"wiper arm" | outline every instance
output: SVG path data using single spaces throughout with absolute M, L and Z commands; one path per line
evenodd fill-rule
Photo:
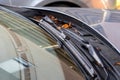
M 50 34 L 53 36 L 54 34 L 54 38 L 58 38 L 56 39 L 60 41 L 57 42 L 60 42 L 60 46 L 64 45 L 71 51 L 71 55 L 72 53 L 78 60 L 86 70 L 91 76 L 92 77 L 96 77 L 94 76 L 98 74 L 95 73 L 95 71 L 91 64 L 88 60 L 89 59 L 84 58 L 81 54 L 76 48 L 74 45 L 67 37 L 63 32 L 62 30 L 58 30 L 57 27 L 48 16 L 45 16 L 44 18 L 39 21 L 39 25 Z
M 76 39 L 79 43 L 81 47 L 82 46 L 86 47 L 88 51 L 87 55 L 89 55 L 91 56 L 98 65 L 98 66 L 102 67 L 104 72 L 105 72 L 106 76 L 105 80 L 106 78 L 107 80 L 108 75 L 107 71 L 104 66 L 101 60 L 98 56 L 98 54 L 97 56 L 98 52 L 97 54 L 94 48 L 89 42 L 85 40 L 80 36 L 77 35 L 71 31 L 67 29 L 65 29 L 64 32 L 69 35 L 72 35 L 72 38 Z M 88 54 L 88 53 L 89 53 L 90 54 Z
M 80 36 L 79 36 L 72 32 L 66 29 L 66 31 L 65 29 L 66 34 L 73 35 L 72 37 L 78 41 L 79 41 L 79 43 L 87 48 L 90 54 L 94 59 L 97 63 L 103 67 L 103 63 L 102 62 L 98 56 L 92 45 L 87 41 L 85 40 Z
M 97 65 L 103 68 L 102 70 L 104 71 L 106 75 L 103 75 L 106 77 L 103 79 L 108 80 L 109 79 L 109 75 L 110 73 L 106 68 L 106 67 L 110 67 L 112 69 L 112 73 L 114 76 L 116 80 L 119 80 L 118 75 L 119 77 L 119 74 L 116 70 L 110 63 L 102 54 L 101 52 L 97 50 L 96 52 L 96 50 L 93 46 L 93 45 L 88 42 L 89 41 L 84 40 L 81 36 L 77 35 L 73 32 L 67 29 L 63 29 L 65 30 L 63 31 L 67 33 L 65 34 L 72 35 L 71 37 L 75 39 L 79 42 L 80 46 L 82 46 L 86 47 L 88 51 L 87 54 L 89 53 L 91 56 L 91 57 L 95 58 L 94 59 L 97 63 Z
M 71 38 L 72 35 L 73 39 L 74 39 L 78 41 L 80 45 L 83 45 L 86 49 L 87 47 L 88 52 L 85 52 L 89 55 L 94 59 L 94 61 L 98 63 L 99 68 L 103 67 L 102 68 L 102 69 L 99 70 L 103 70 L 105 74 L 104 76 L 107 76 L 103 79 L 108 80 L 109 74 L 109 70 L 106 68 L 109 67 L 112 69 L 113 69 L 112 75 L 113 74 L 114 74 L 116 79 L 117 80 L 118 80 L 120 79 L 116 76 L 117 74 L 115 70 L 112 65 L 110 65 L 109 61 L 108 61 L 103 57 L 105 56 L 101 56 L 101 53 L 100 55 L 98 50 L 96 53 L 96 50 L 92 44 L 91 44 L 87 41 L 82 38 L 82 37 L 67 29 L 57 29 L 57 25 L 47 16 L 46 16 L 39 21 L 37 21 L 37 24 L 39 24 L 41 27 L 42 28 L 52 36 L 52 38 L 53 38 L 57 41 L 58 41 L 59 46 L 63 46 L 67 47 L 62 49 L 66 49 L 66 48 L 69 50 L 65 50 L 71 53 L 68 55 L 72 55 L 71 54 L 79 60 L 76 60 L 80 62 L 78 63 L 81 63 L 84 68 L 82 69 L 85 69 L 94 80 L 98 79 L 98 80 L 100 79 L 101 80 L 99 74 L 98 76 L 98 72 L 100 74 L 96 69 L 94 63 L 90 63 L 93 61 L 90 61 L 90 59 L 88 57 L 84 56 L 84 52 L 83 55 L 82 55 L 78 49 L 79 46 L 75 45 L 75 42 L 70 40 L 68 36 L 69 34 Z M 35 21 L 37 20 L 34 20 L 33 18 L 30 20 Z M 95 77 L 96 76 L 98 77 Z

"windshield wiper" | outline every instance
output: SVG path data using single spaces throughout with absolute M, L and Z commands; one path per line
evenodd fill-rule
M 80 36 L 79 36 L 67 29 L 57 29 L 57 25 L 47 16 L 43 17 L 40 21 L 37 21 L 33 19 L 30 20 L 37 22 L 37 24 L 40 24 L 38 25 L 52 36 L 52 38 L 53 38 L 58 42 L 59 46 L 66 50 L 69 54 L 71 56 L 76 59 L 78 59 L 74 61 L 78 61 L 75 63 L 79 63 L 77 65 L 81 64 L 80 67 L 80 69 L 82 64 L 83 73 L 84 72 L 87 76 L 88 72 L 89 74 L 92 78 L 94 80 L 108 80 L 109 78 L 108 79 L 109 75 L 109 71 L 106 69 L 106 65 L 108 67 L 110 66 L 111 69 L 113 69 L 112 75 L 113 73 L 115 76 L 115 80 L 119 80 L 120 79 L 116 76 L 117 74 L 113 66 L 111 66 L 109 62 L 102 56 L 99 53 L 99 51 L 96 51 L 96 50 L 89 42 L 85 40 Z M 80 45 L 85 47 L 88 51 L 89 52 L 84 51 L 84 49 L 82 48 L 78 48 L 80 47 L 76 45 L 75 40 L 78 41 Z M 106 77 L 104 77 L 100 78 L 102 77 L 98 74 L 102 74 L 97 70 L 95 69 L 98 68 L 103 71 L 105 75 L 104 76 Z M 94 61 L 91 61 L 86 55 L 89 55 L 91 59 L 92 56 L 92 60 Z M 91 62 L 95 61 L 97 63 L 97 67 L 96 68 L 96 64 Z M 72 37 L 74 40 L 73 42 L 70 37 Z M 80 49 L 81 51 L 82 49 L 83 54 L 82 56 Z
M 73 35 L 71 37 L 77 40 L 78 42 L 79 40 L 79 43 L 83 46 L 85 46 L 88 50 L 90 54 L 95 60 L 97 63 L 103 67 L 104 67 L 103 64 L 97 54 L 93 47 L 89 42 L 85 40 L 80 36 L 79 36 L 67 29 L 66 28 L 64 32 L 69 35 Z
M 53 22 L 48 16 L 45 16 L 44 18 L 39 21 L 39 25 L 46 31 L 50 34 L 51 34 L 51 36 L 55 38 L 58 42 L 60 46 L 65 46 L 67 50 L 68 49 L 71 55 L 72 54 L 74 57 L 75 55 L 75 59 L 76 57 L 80 64 L 81 62 L 82 65 L 91 76 L 92 77 L 94 78 L 96 74 L 94 69 L 91 64 L 88 60 L 89 59 L 87 59 L 83 56 L 81 54 L 76 48 L 77 46 L 74 45 L 71 40 L 69 40 L 68 36 L 65 35 L 62 30 L 58 30 L 57 27 Z
M 105 76 L 104 79 L 105 80 L 109 80 L 109 76 L 110 72 L 113 76 L 114 75 L 115 78 L 113 79 L 118 80 L 119 80 L 119 76 L 118 78 L 119 74 L 118 72 L 111 63 L 102 55 L 104 53 L 102 53 L 98 50 L 94 48 L 92 44 L 81 37 L 82 36 L 77 35 L 73 32 L 67 29 L 64 29 L 64 31 L 67 35 L 71 36 L 70 35 L 73 35 L 71 37 L 74 39 L 74 41 L 73 39 L 74 44 L 78 44 L 79 42 L 79 44 L 78 48 L 79 46 L 81 50 L 87 55 L 90 55 L 90 58 L 92 57 L 95 61 L 97 64 L 99 68 L 99 70 L 102 66 L 102 71 L 99 72 L 105 71 L 103 72 L 105 73 L 104 76 Z M 85 49 L 87 49 L 87 54 L 83 49 L 83 47 L 80 47 L 80 46 L 84 46 Z M 111 71 L 107 69 L 107 67 L 111 68 Z M 90 60 L 92 61 L 93 60 L 89 59 Z
M 92 58 L 94 62 L 96 62 L 98 66 L 102 67 L 104 69 L 102 69 L 105 73 L 105 80 L 107 79 L 108 75 L 107 71 L 104 66 L 101 60 L 97 54 L 98 54 L 94 48 L 89 42 L 85 40 L 80 36 L 79 36 L 67 29 L 65 29 L 64 32 L 69 35 L 73 35 L 71 36 L 74 40 L 75 38 L 75 40 L 73 41 L 76 45 L 76 42 L 74 41 L 77 40 L 79 43 L 80 45 L 78 46 L 83 46 L 88 50 L 87 54 L 85 51 L 83 51 L 83 48 L 79 48 L 84 52 L 85 55 L 86 53 L 86 56 L 89 55 L 91 56 L 88 58 Z M 77 44 L 78 44 L 78 43 L 77 42 Z M 90 60 L 91 59 L 89 59 L 89 60 Z

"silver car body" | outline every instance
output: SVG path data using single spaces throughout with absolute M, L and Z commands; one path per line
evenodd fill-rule
M 51 4 L 56 4 L 57 6 L 58 3 L 68 5 L 73 4 L 77 6 L 83 7 L 83 8 L 87 7 L 92 8 L 100 8 L 104 9 L 102 8 L 107 9 L 114 9 L 115 8 L 116 0 L 0 0 L 0 4 L 14 6 L 35 6 L 39 7 L 44 6 Z
M 106 10 L 102 9 L 104 10 L 99 9 L 95 9 L 79 8 L 70 8 L 72 9 L 68 8 L 63 8 L 61 9 L 57 8 L 58 11 L 66 13 L 76 18 L 77 19 L 78 19 L 84 22 L 95 29 L 96 31 L 100 32 L 100 34 L 104 36 L 106 38 L 107 38 L 109 42 L 113 44 L 120 53 L 120 11 L 118 10 Z

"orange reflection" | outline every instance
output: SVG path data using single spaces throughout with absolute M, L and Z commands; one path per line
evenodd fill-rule
M 106 0 L 91 0 L 91 3 L 94 8 L 107 9 L 107 7 Z
M 116 8 L 119 9 L 120 9 L 120 0 L 116 0 Z

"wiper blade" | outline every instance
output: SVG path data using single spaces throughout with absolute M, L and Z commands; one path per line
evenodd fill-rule
M 61 47 L 70 53 L 69 55 L 73 54 L 72 55 L 76 58 L 77 58 L 77 61 L 81 64 L 83 65 L 81 66 L 85 68 L 82 68 L 86 70 L 84 71 L 87 71 L 87 76 L 89 72 L 89 74 L 93 79 L 94 80 L 98 79 L 99 80 L 108 80 L 109 78 L 108 79 L 109 75 L 109 72 L 107 68 L 106 69 L 106 65 L 111 67 L 111 69 L 114 69 L 113 66 L 111 66 L 109 62 L 104 58 L 102 57 L 104 56 L 100 56 L 99 51 L 96 52 L 96 50 L 93 45 L 89 43 L 89 42 L 85 40 L 80 36 L 79 36 L 73 32 L 67 29 L 60 29 L 56 28 L 59 27 L 47 16 L 46 16 L 44 17 L 39 21 L 37 21 L 32 18 L 31 20 L 37 22 L 37 24 L 39 24 L 42 29 L 43 29 L 51 35 L 53 39 L 54 38 L 57 41 L 60 47 Z M 104 71 L 104 79 L 103 77 L 101 78 L 102 77 L 98 74 L 102 74 L 96 69 L 96 64 L 92 63 L 92 62 L 83 52 L 83 56 L 81 53 L 79 49 L 79 46 L 76 45 L 74 41 L 71 41 L 70 37 L 74 38 L 73 39 L 78 41 L 80 45 L 81 45 L 87 48 L 88 52 L 84 52 L 88 55 L 90 55 L 90 58 L 91 56 L 96 63 L 97 61 L 97 68 L 98 68 L 103 71 Z M 118 80 L 120 79 L 116 76 L 117 74 L 115 70 L 113 70 L 112 74 L 116 75 L 115 76 L 115 79 Z
M 94 76 L 98 74 L 95 73 L 95 71 L 90 62 L 80 54 L 80 53 L 76 48 L 72 42 L 66 37 L 69 37 L 65 35 L 62 30 L 58 30 L 57 27 L 48 16 L 45 16 L 44 18 L 39 21 L 40 26 L 49 33 L 53 36 L 53 34 L 55 38 L 58 38 L 56 39 L 60 41 L 57 42 L 60 42 L 60 46 L 61 46 L 65 45 L 72 53 L 79 61 L 84 67 L 89 74 L 93 77 L 96 77 Z
M 73 35 L 72 37 L 78 41 L 79 41 L 79 43 L 83 46 L 85 46 L 88 50 L 90 54 L 94 59 L 97 63 L 103 67 L 103 63 L 102 62 L 98 56 L 92 45 L 87 41 L 85 40 L 81 37 L 70 31 L 66 29 L 66 31 L 65 29 L 66 34 Z
M 99 67 L 101 68 L 102 66 L 102 72 L 103 70 L 105 74 L 104 77 L 105 75 L 104 79 L 106 80 L 110 79 L 109 78 L 110 71 L 109 73 L 108 69 L 105 68 L 107 67 L 111 68 L 112 72 L 113 76 L 114 74 L 115 80 L 119 80 L 119 76 L 118 78 L 119 74 L 116 70 L 110 63 L 102 54 L 102 52 L 101 54 L 99 50 L 98 52 L 98 50 L 94 48 L 92 44 L 81 37 L 82 36 L 77 35 L 73 32 L 67 29 L 66 29 L 63 31 L 67 33 L 65 34 L 72 35 L 74 36 L 70 36 L 76 40 L 73 40 L 73 42 L 77 42 L 75 41 L 79 42 L 79 46 L 85 46 L 83 47 L 87 48 L 88 52 L 85 54 L 89 55 L 87 54 L 89 53 L 90 56 L 94 59 L 98 66 Z
M 105 68 L 100 58 L 99 58 L 99 56 L 97 55 L 98 53 L 97 54 L 93 46 L 89 42 L 83 39 L 81 36 L 76 35 L 76 34 L 70 31 L 71 31 L 66 29 L 63 31 L 66 32 L 66 34 L 68 34 L 68 35 L 72 35 L 72 38 L 76 39 L 79 42 L 80 46 L 83 46 L 87 48 L 88 51 L 88 53 L 85 54 L 90 55 L 90 57 L 92 57 L 97 64 L 98 66 L 102 67 L 104 72 L 105 72 L 106 78 L 105 79 L 107 79 L 108 76 L 107 70 Z M 74 41 L 73 41 L 74 42 Z M 89 53 L 89 54 L 88 54 Z

